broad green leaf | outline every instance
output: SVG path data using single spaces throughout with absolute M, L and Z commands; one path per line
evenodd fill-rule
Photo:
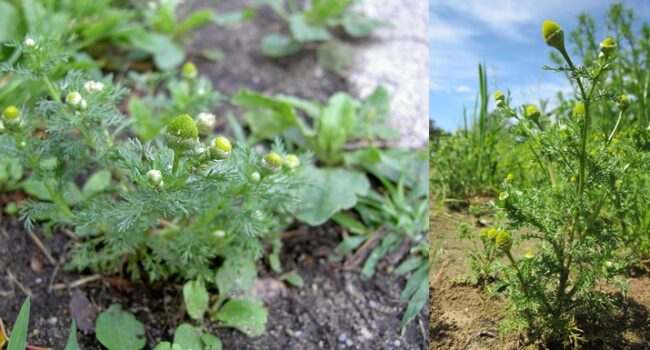
M 37 199 L 47 201 L 51 201 L 52 199 L 44 183 L 40 181 L 35 180 L 30 178 L 24 182 L 23 187 L 26 193 L 37 198 Z
M 313 0 L 311 9 L 305 15 L 309 22 L 315 24 L 324 24 L 331 18 L 338 16 L 350 6 L 355 0 Z
M 341 24 L 346 33 L 353 37 L 358 38 L 367 37 L 371 35 L 375 30 L 380 28 L 389 26 L 389 23 L 384 21 L 368 18 L 359 14 L 352 12 L 347 12 L 342 19 Z
M 7 350 L 25 350 L 26 346 L 26 341 L 29 322 L 30 304 L 30 300 L 28 297 L 23 304 L 20 311 L 12 330 Z
M 179 23 L 176 29 L 175 33 L 176 37 L 187 34 L 187 33 L 195 30 L 207 24 L 211 21 L 215 19 L 215 15 L 213 11 L 209 9 L 202 9 L 194 12 L 184 20 Z
M 302 46 L 299 42 L 295 41 L 288 37 L 284 35 L 277 33 L 272 33 L 267 35 L 262 39 L 261 46 L 261 50 L 263 54 L 269 57 L 274 57 L 274 58 L 291 55 L 301 50 Z
M 96 321 L 95 331 L 97 340 L 104 346 L 110 350 L 138 350 L 144 348 L 146 344 L 146 339 L 144 326 L 130 313 L 123 310 L 120 304 L 113 304 L 99 315 Z
M 231 257 L 226 260 L 216 273 L 216 283 L 221 297 L 228 296 L 234 292 L 246 292 L 253 289 L 257 275 L 255 264 L 253 260 L 242 257 Z
M 428 267 L 426 263 L 421 267 L 411 276 L 400 297 L 402 301 L 410 300 L 409 301 L 401 322 L 402 329 L 413 319 L 414 319 L 423 307 L 427 305 L 428 299 L 429 284 L 428 279 Z
M 349 47 L 341 43 L 335 42 L 330 42 L 320 47 L 317 52 L 318 61 L 321 66 L 330 71 L 339 74 L 351 64 L 352 52 Z
M 206 333 L 201 336 L 201 341 L 203 342 L 205 350 L 222 350 L 223 346 L 221 340 L 217 337 L 211 334 Z
M 105 190 L 110 186 L 111 182 L 111 171 L 104 169 L 93 174 L 86 182 L 83 187 L 82 192 L 84 197 L 87 198 L 93 194 L 101 192 Z
M 16 39 L 20 32 L 22 19 L 19 15 L 18 10 L 14 5 L 7 1 L 0 1 L 0 42 L 6 42 L 13 39 Z
M 178 326 L 175 332 L 173 344 L 178 345 L 184 350 L 204 350 L 203 345 L 201 341 L 201 334 L 200 330 L 189 324 L 184 323 Z
M 224 58 L 225 54 L 223 51 L 217 48 L 209 48 L 211 49 L 202 50 L 200 53 L 201 57 L 202 57 L 209 60 L 213 62 L 218 62 L 222 60 Z
M 312 133 L 298 117 L 295 110 L 289 103 L 248 90 L 242 88 L 232 99 L 232 103 L 237 106 L 247 108 L 244 118 L 254 134 L 259 137 L 265 139 L 274 139 L 279 134 L 294 126 L 298 127 L 306 133 Z
M 176 23 L 176 20 L 174 14 L 174 7 L 167 4 L 161 4 L 158 8 L 153 14 L 151 20 L 151 24 L 156 31 L 161 33 L 168 34 L 173 34 Z
M 208 307 L 209 299 L 209 295 L 204 283 L 201 279 L 196 281 L 190 281 L 186 283 L 183 288 L 183 293 L 188 315 L 192 318 L 197 320 L 201 319 Z
M 370 188 L 370 184 L 365 174 L 359 172 L 339 168 L 321 169 L 314 167 L 307 167 L 304 171 L 304 175 L 309 182 L 302 194 L 301 207 L 297 214 L 297 218 L 303 222 L 313 226 L 321 225 L 333 215 L 341 210 L 352 208 L 357 202 L 357 197 L 362 196 L 367 194 Z
M 343 160 L 342 150 L 351 131 L 356 127 L 358 120 L 357 110 L 358 102 L 346 93 L 339 92 L 335 94 L 330 98 L 319 119 L 316 120 L 316 128 L 318 131 L 316 139 L 316 146 L 315 151 L 318 158 L 325 163 L 329 165 L 337 164 Z
M 286 282 L 293 286 L 297 288 L 301 288 L 304 286 L 304 282 L 302 278 L 297 272 L 293 271 L 284 275 L 283 278 Z
M 274 97 L 280 101 L 285 102 L 296 108 L 303 110 L 306 114 L 308 116 L 314 119 L 319 118 L 322 112 L 323 107 L 320 102 L 313 100 L 309 100 L 303 99 L 293 96 L 280 94 Z
M 246 8 L 244 9 L 225 13 L 215 16 L 214 20 L 216 24 L 224 26 L 240 23 L 250 19 L 254 18 L 256 14 L 255 10 L 250 8 Z
M 158 68 L 164 70 L 174 68 L 181 64 L 185 58 L 185 51 L 168 36 L 163 34 L 151 32 L 139 31 L 131 34 L 129 38 L 131 44 L 138 49 L 153 55 L 154 62 Z
M 265 331 L 265 327 L 268 317 L 268 312 L 259 298 L 249 298 L 247 299 L 230 299 L 214 316 L 226 326 L 236 328 L 250 337 L 254 337 L 262 335 Z
M 69 336 L 65 347 L 64 350 L 80 350 L 77 339 L 77 330 L 76 323 L 73 319 L 71 326 Z
M 304 14 L 298 13 L 290 16 L 288 21 L 291 32 L 295 40 L 299 42 L 324 41 L 332 40 L 332 37 L 327 29 L 324 25 L 316 25 L 308 22 Z
M 172 345 L 170 342 L 164 341 L 160 343 L 155 347 L 154 346 L 154 350 L 172 350 Z

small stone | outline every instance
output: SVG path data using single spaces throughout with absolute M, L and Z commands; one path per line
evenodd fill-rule
M 397 347 L 401 346 L 401 341 L 398 339 L 396 339 L 393 344 L 394 344 L 395 347 Z
M 43 282 L 42 278 L 38 277 L 40 278 L 36 278 L 35 281 L 36 284 L 41 284 Z
M 347 345 L 345 346 L 352 347 L 353 345 L 353 341 L 351 339 L 347 339 L 345 343 Z
M 345 343 L 348 337 L 348 334 L 345 332 L 344 332 L 340 334 L 338 338 L 338 342 L 343 343 Z
M 52 318 L 48 318 L 46 322 L 50 325 L 56 325 L 58 321 L 59 320 L 55 317 L 50 317 Z

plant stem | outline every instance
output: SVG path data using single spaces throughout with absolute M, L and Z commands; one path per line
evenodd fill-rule
M 51 98 L 56 101 L 59 102 L 61 101 L 61 97 L 60 93 L 56 90 L 46 74 L 42 73 L 44 74 L 41 74 L 41 79 L 45 85 Z
M 53 201 L 59 208 L 68 219 L 74 218 L 74 214 L 67 204 L 66 204 L 61 195 L 59 191 L 54 187 L 50 185 L 47 181 L 43 181 L 44 185 L 45 186 Z

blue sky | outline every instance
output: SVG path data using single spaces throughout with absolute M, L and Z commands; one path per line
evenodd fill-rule
M 571 91 L 562 74 L 541 70 L 542 65 L 551 63 L 549 56 L 551 48 L 546 45 L 541 37 L 541 23 L 548 19 L 558 22 L 567 34 L 577 26 L 577 16 L 583 12 L 589 13 L 603 29 L 596 34 L 604 39 L 607 35 L 604 29 L 604 17 L 613 0 L 494 0 L 489 1 L 469 0 L 430 0 L 430 66 L 429 109 L 430 117 L 438 126 L 451 132 L 463 124 L 463 106 L 472 109 L 476 98 L 478 82 L 477 64 L 485 61 L 488 77 L 488 89 L 490 93 L 496 90 L 511 91 L 514 104 L 520 104 L 554 96 L 558 90 Z M 636 16 L 643 21 L 650 22 L 650 0 L 625 0 L 625 4 L 635 9 Z

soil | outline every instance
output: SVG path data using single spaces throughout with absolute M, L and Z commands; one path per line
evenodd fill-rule
M 280 259 L 286 272 L 294 270 L 306 281 L 302 289 L 287 287 L 264 263 L 259 266 L 260 281 L 256 289 L 269 310 L 269 320 L 265 334 L 257 338 L 248 338 L 241 333 L 230 329 L 210 328 L 211 332 L 221 338 L 226 349 L 425 349 L 429 338 L 426 323 L 428 312 L 426 308 L 400 333 L 400 322 L 405 305 L 398 300 L 405 281 L 381 269 L 369 280 L 361 279 L 359 271 L 344 269 L 345 262 L 330 258 L 341 239 L 341 231 L 327 225 L 319 228 L 297 227 L 283 236 L 284 248 Z M 38 227 L 34 231 L 57 262 L 52 265 L 15 218 L 0 217 L 0 317 L 10 329 L 26 296 L 32 295 L 29 343 L 62 349 L 67 338 L 71 320 L 70 303 L 74 296 L 85 295 L 91 303 L 93 312 L 99 312 L 114 303 L 119 303 L 145 325 L 149 349 L 162 339 L 170 340 L 177 324 L 188 321 L 182 306 L 181 285 L 174 282 L 147 284 L 126 281 L 118 276 L 103 276 L 65 271 L 66 251 L 72 240 L 60 231 L 45 238 Z M 212 25 L 200 30 L 189 45 L 189 58 L 197 64 L 201 74 L 209 76 L 217 90 L 229 96 L 242 87 L 271 94 L 282 93 L 323 101 L 337 91 L 349 91 L 346 80 L 319 67 L 315 53 L 308 50 L 280 60 L 271 60 L 261 54 L 259 48 L 262 37 L 267 33 L 286 30 L 283 22 L 267 7 L 256 5 L 254 1 L 190 1 L 181 7 L 179 17 L 183 17 L 192 9 L 212 7 L 219 13 L 240 9 L 247 4 L 256 9 L 257 15 L 253 20 L 225 28 Z M 225 53 L 224 59 L 216 63 L 201 58 L 200 50 L 218 48 Z M 102 349 L 93 336 L 79 331 L 78 336 L 82 349 Z M 239 112 L 225 103 L 213 112 L 222 115 L 228 111 Z M 65 286 L 90 277 L 90 281 L 71 289 Z
M 523 335 L 512 334 L 504 335 L 499 332 L 500 324 L 508 317 L 507 301 L 499 297 L 490 297 L 475 286 L 463 282 L 463 276 L 468 273 L 468 265 L 464 252 L 471 244 L 458 238 L 458 225 L 465 222 L 472 230 L 478 232 L 482 226 L 481 221 L 464 211 L 453 211 L 432 205 L 430 216 L 430 241 L 436 249 L 435 260 L 432 266 L 430 285 L 430 321 L 429 325 L 430 349 L 498 350 L 513 349 L 562 349 L 557 345 L 544 345 L 536 344 L 524 346 Z M 589 324 L 581 326 L 588 341 L 584 346 L 585 349 L 646 349 L 650 348 L 650 276 L 646 273 L 633 272 L 625 278 L 630 290 L 626 299 L 612 290 L 621 311 L 599 324 Z M 521 248 L 513 254 L 522 254 L 528 247 Z
M 337 91 L 348 91 L 348 85 L 344 78 L 328 71 L 318 65 L 315 50 L 303 50 L 296 54 L 278 59 L 271 59 L 261 54 L 260 43 L 265 35 L 275 32 L 287 33 L 287 25 L 269 6 L 261 6 L 258 2 L 250 0 L 236 1 L 222 1 L 218 2 L 203 0 L 187 1 L 180 11 L 180 18 L 194 10 L 210 7 L 218 14 L 239 10 L 247 6 L 256 10 L 256 17 L 243 23 L 222 27 L 213 25 L 205 26 L 196 32 L 192 42 L 188 44 L 189 58 L 197 64 L 200 73 L 209 77 L 217 90 L 227 95 L 232 95 L 242 88 L 246 88 L 269 94 L 285 94 L 324 101 Z M 215 48 L 222 50 L 225 55 L 220 61 L 214 62 L 203 58 L 200 53 L 205 50 Z
M 285 234 L 283 241 L 285 247 L 281 259 L 285 271 L 295 271 L 306 281 L 302 289 L 288 287 L 281 282 L 278 275 L 270 272 L 267 266 L 260 264 L 260 280 L 257 290 L 269 309 L 269 320 L 265 334 L 257 338 L 249 338 L 234 330 L 207 326 L 211 332 L 221 338 L 226 349 L 425 349 L 428 337 L 425 324 L 428 317 L 426 308 L 406 329 L 404 335 L 400 335 L 400 321 L 404 306 L 398 299 L 405 280 L 381 270 L 371 279 L 362 280 L 358 271 L 344 271 L 344 261 L 336 261 L 330 257 L 341 238 L 337 229 L 329 226 L 314 228 L 302 226 Z M 59 288 L 87 277 L 89 275 L 64 271 L 61 264 L 51 265 L 18 221 L 4 218 L 0 231 L 0 316 L 10 329 L 26 296 L 31 294 L 31 309 L 29 343 L 63 349 L 68 335 L 71 319 L 69 303 L 74 295 L 81 292 L 88 296 L 94 311 L 99 312 L 114 303 L 119 303 L 145 325 L 149 350 L 160 340 L 173 339 L 173 329 L 182 322 L 187 322 L 182 305 L 181 285 L 172 282 L 147 285 L 122 279 L 117 276 L 103 276 L 75 288 Z M 56 261 L 64 261 L 70 238 L 60 232 L 46 237 L 36 233 Z M 79 342 L 83 349 L 101 349 L 93 335 L 79 332 Z

